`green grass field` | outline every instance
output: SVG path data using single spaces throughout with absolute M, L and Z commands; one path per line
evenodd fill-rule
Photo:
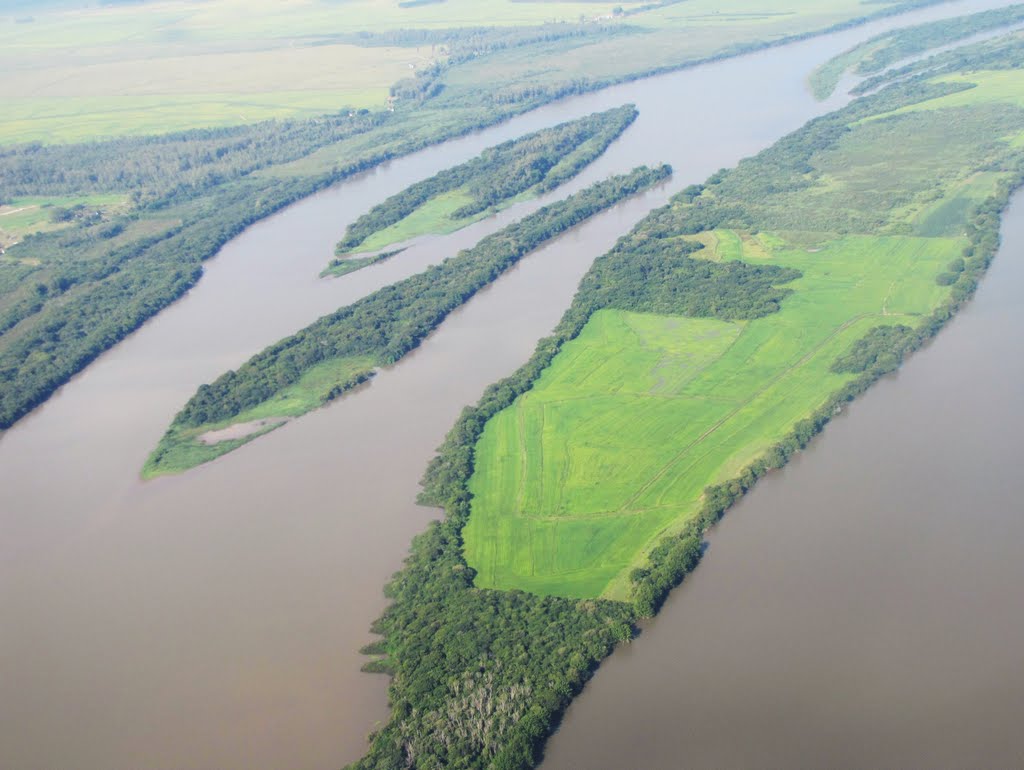
M 80 141 L 98 136 L 158 133 L 189 128 L 234 125 L 272 118 L 307 117 L 348 108 L 385 109 L 390 85 L 444 54 L 431 46 L 364 46 L 333 42 L 337 36 L 399 29 L 531 24 L 592 18 L 608 13 L 612 5 L 606 2 L 533 3 L 459 0 L 404 9 L 393 0 L 352 0 L 342 3 L 301 0 L 286 2 L 223 0 L 202 3 L 170 1 L 50 9 L 27 17 L 0 16 L 0 65 L 5 75 L 0 81 L 0 100 L 5 105 L 0 121 L 0 143 L 31 141 Z
M 936 307 L 949 291 L 937 286 L 934 278 L 964 245 L 962 238 L 854 237 L 831 240 L 821 250 L 793 249 L 780 239 L 765 235 L 746 248 L 734 232 L 714 233 L 724 247 L 708 257 L 771 262 L 804 271 L 779 314 L 745 323 L 605 311 L 596 312 L 580 336 L 567 345 L 531 391 L 490 422 L 477 448 L 473 514 L 465 531 L 467 562 L 479 571 L 477 585 L 570 596 L 626 598 L 624 574 L 664 532 L 680 527 L 697 511 L 704 486 L 729 479 L 791 430 L 794 423 L 817 407 L 849 377 L 829 372 L 832 361 L 870 328 L 883 324 L 909 323 Z
M 125 196 L 110 194 L 106 195 L 51 197 L 15 198 L 5 205 L 0 205 L 0 247 L 6 248 L 30 234 L 68 227 L 68 223 L 55 222 L 51 219 L 54 208 L 71 208 L 82 205 L 92 211 L 99 211 L 106 215 L 123 210 L 128 202 Z
M 968 75 L 953 75 L 937 78 L 937 82 L 968 83 L 973 84 L 973 88 L 928 101 L 898 109 L 892 114 L 900 114 L 949 108 L 965 107 L 983 103 L 1001 103 L 1014 105 L 1019 107 L 1024 106 L 1024 72 L 1017 70 L 974 71 Z

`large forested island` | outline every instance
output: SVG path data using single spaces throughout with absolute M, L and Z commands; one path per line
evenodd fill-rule
M 568 708 L 613 651 L 658 628 L 668 596 L 705 558 L 710 528 L 760 481 L 803 452 L 838 414 L 932 340 L 973 297 L 998 250 L 1001 216 L 1024 176 L 1024 4 L 992 2 L 969 16 L 939 0 L 360 0 L 97 2 L 18 0 L 0 18 L 3 35 L 0 131 L 0 481 L 10 502 L 0 506 L 0 608 L 5 619 L 0 677 L 27 696 L 0 705 L 0 767 L 299 766 L 352 762 L 351 770 L 529 770 L 539 765 Z M 829 31 L 830 54 L 803 51 L 798 117 L 764 127 L 698 170 L 664 154 L 690 140 L 683 121 L 724 124 L 681 99 L 667 80 L 630 81 L 690 66 L 698 88 L 739 80 L 765 57 Z M 859 25 L 913 10 L 927 20 L 870 32 Z M 965 675 L 972 696 L 987 691 Z
M 592 267 L 561 323 L 522 369 L 494 386 L 461 418 L 425 475 L 422 502 L 444 506 L 447 516 L 417 541 L 406 567 L 388 587 L 394 602 L 375 627 L 383 635 L 373 667 L 392 672 L 393 717 L 358 767 L 443 767 L 476 756 L 466 767 L 531 767 L 566 703 L 615 644 L 629 638 L 636 620 L 656 613 L 667 593 L 700 561 L 704 532 L 757 480 L 801 450 L 840 409 L 937 332 L 973 291 L 995 252 L 1000 211 L 1024 177 L 1023 38 L 1015 35 L 932 60 L 917 74 L 809 125 L 732 170 L 724 170 L 655 211 Z

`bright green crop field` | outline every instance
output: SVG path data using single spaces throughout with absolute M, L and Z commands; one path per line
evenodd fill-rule
M 489 423 L 477 448 L 473 514 L 465 531 L 467 561 L 478 570 L 477 585 L 577 597 L 608 596 L 625 599 L 624 572 L 665 532 L 682 526 L 697 511 L 704 486 L 731 478 L 791 430 L 794 423 L 819 405 L 849 377 L 828 371 L 835 358 L 875 325 L 908 324 L 935 308 L 948 292 L 934 280 L 966 243 L 960 238 L 880 237 L 855 236 L 828 241 L 821 249 L 794 249 L 780 238 L 763 234 L 748 246 L 732 232 L 715 233 L 721 246 L 707 256 L 771 262 L 804 271 L 779 314 L 745 323 L 601 310 L 593 316 L 579 337 L 567 344 L 533 389 Z

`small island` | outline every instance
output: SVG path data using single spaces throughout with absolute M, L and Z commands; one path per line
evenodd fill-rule
M 398 251 L 388 248 L 422 235 L 454 232 L 518 202 L 550 191 L 578 175 L 633 123 L 638 113 L 633 104 L 620 107 L 538 131 L 488 149 L 472 160 L 445 170 L 411 186 L 374 207 L 350 225 L 335 250 L 336 255 L 321 276 L 340 276 L 371 265 L 395 255 Z

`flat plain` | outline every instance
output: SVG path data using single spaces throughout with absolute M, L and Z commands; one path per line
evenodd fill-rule
M 711 0 L 696 0 L 664 6 L 618 0 L 595 2 L 538 2 L 457 0 L 408 6 L 391 0 L 289 0 L 285 2 L 225 0 L 197 3 L 186 0 L 166 0 L 156 3 L 55 4 L 33 12 L 0 14 L 0 66 L 6 75 L 0 82 L 4 113 L 0 118 L 0 143 L 81 141 L 100 136 L 159 133 L 198 127 L 230 126 L 273 118 L 300 118 L 352 109 L 385 110 L 391 84 L 447 57 L 448 47 L 394 36 L 397 31 L 580 24 L 624 33 L 512 49 L 456 69 L 449 81 L 453 87 L 499 84 L 511 80 L 523 85 L 584 78 L 620 78 L 639 71 L 676 66 L 738 46 L 812 31 L 896 4 L 865 7 L 859 0 L 736 0 L 726 14 Z M 373 37 L 391 33 L 390 43 Z

